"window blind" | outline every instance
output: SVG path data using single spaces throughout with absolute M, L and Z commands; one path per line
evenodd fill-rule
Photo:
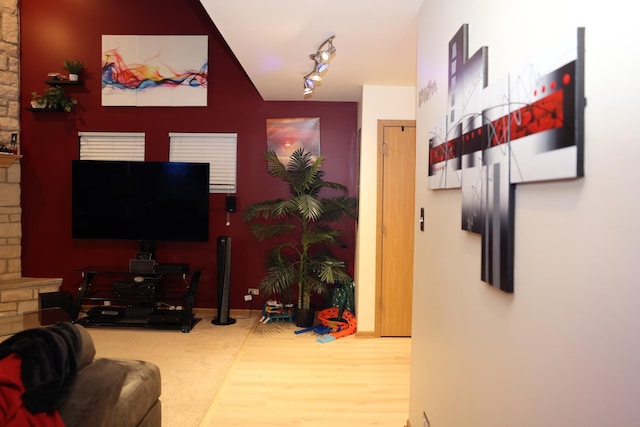
M 199 162 L 210 163 L 210 193 L 236 193 L 237 165 L 237 133 L 172 133 L 169 136 L 170 140 L 170 149 L 169 160 L 175 162 Z
M 117 160 L 144 161 L 145 157 L 145 134 L 141 132 L 79 132 L 80 156 L 80 160 Z

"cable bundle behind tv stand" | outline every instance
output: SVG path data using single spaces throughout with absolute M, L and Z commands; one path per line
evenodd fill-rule
M 193 306 L 198 283 L 201 273 L 201 269 L 190 269 L 188 264 L 158 264 L 153 273 L 131 273 L 127 267 L 111 266 L 93 266 L 75 270 L 82 274 L 82 280 L 78 286 L 74 307 L 75 322 L 86 326 L 137 327 L 145 327 L 159 329 L 178 329 L 188 333 L 199 319 L 194 319 Z

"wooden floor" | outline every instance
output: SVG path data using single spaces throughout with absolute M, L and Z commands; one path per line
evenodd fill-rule
M 258 324 L 254 333 L 249 336 L 200 427 L 369 427 L 373 426 L 404 427 L 408 418 L 409 396 L 410 338 L 361 338 L 350 336 L 323 344 L 316 341 L 317 336 L 312 333 L 295 334 L 296 326 L 286 323 L 273 323 L 265 325 Z

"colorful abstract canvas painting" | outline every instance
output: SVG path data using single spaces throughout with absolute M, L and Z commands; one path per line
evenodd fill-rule
M 102 35 L 102 106 L 207 106 L 208 71 L 208 36 L 150 36 L 128 35 Z

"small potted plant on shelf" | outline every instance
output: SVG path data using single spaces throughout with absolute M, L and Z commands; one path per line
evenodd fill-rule
M 32 108 L 37 109 L 42 109 L 46 108 L 46 101 L 44 100 L 44 96 L 35 91 L 31 93 L 32 97 L 31 104 Z
M 75 60 L 65 59 L 63 63 L 64 69 L 68 71 L 69 75 L 69 81 L 78 81 L 80 72 L 84 67 L 84 63 L 79 60 Z
M 347 274 L 345 262 L 332 255 L 330 247 L 342 244 L 339 238 L 342 232 L 334 227 L 345 219 L 357 217 L 357 198 L 348 196 L 347 188 L 342 184 L 324 181 L 321 166 L 324 158 L 319 155 L 315 161 L 309 152 L 299 149 L 291 155 L 288 166 L 282 164 L 273 150 L 266 153 L 269 174 L 285 181 L 289 187 L 291 197 L 260 202 L 248 206 L 243 213 L 242 219 L 250 224 L 250 232 L 260 241 L 275 237 L 278 242 L 267 257 L 266 265 L 267 271 L 259 286 L 266 296 L 294 294 L 291 288 L 297 290 L 298 303 L 295 312 L 296 326 L 312 326 L 315 312 L 311 304 L 312 293 L 326 294 L 332 285 L 351 284 L 353 279 Z M 338 192 L 340 194 L 331 197 L 321 196 L 321 190 Z

